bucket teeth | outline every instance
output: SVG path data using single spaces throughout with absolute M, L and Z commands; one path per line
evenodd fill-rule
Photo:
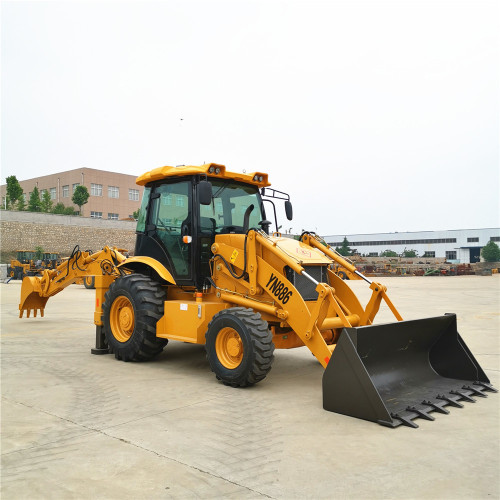
M 425 411 L 414 406 L 407 406 L 407 411 L 415 412 L 418 416 L 427 420 L 434 421 L 435 419 L 433 416 L 429 415 L 428 411 Z M 433 410 L 428 410 L 431 411 Z
M 474 403 L 476 402 L 470 395 L 465 393 L 465 392 L 458 390 L 453 390 L 449 392 L 451 393 L 450 394 L 458 395 L 459 396 L 463 399 L 469 402 Z
M 426 400 L 422 401 L 422 404 L 425 405 L 432 407 L 433 410 L 443 414 L 450 414 L 449 410 L 448 410 L 443 407 L 446 403 L 436 403 L 429 401 Z
M 391 413 L 391 418 L 394 419 L 399 420 L 402 424 L 412 428 L 417 428 L 419 427 L 416 423 L 415 424 L 411 418 L 397 413 Z
M 478 381 L 476 381 L 472 384 L 475 385 L 481 386 L 485 389 L 484 390 L 496 393 L 499 391 L 490 384 L 490 383 Z
M 463 405 L 456 400 L 457 399 L 452 399 L 451 397 L 443 395 L 439 395 L 435 398 L 441 400 L 446 401 L 448 405 L 454 406 L 458 408 L 463 408 Z
M 475 388 L 469 385 L 465 385 L 461 388 L 472 392 L 474 396 L 482 397 L 486 398 L 488 396 L 482 391 L 486 389 L 483 389 L 483 390 Z

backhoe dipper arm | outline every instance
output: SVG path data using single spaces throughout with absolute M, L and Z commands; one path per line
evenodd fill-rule
M 23 281 L 21 289 L 21 298 L 19 306 L 19 318 L 23 317 L 24 310 L 29 318 L 32 309 L 36 318 L 38 309 L 43 318 L 45 305 L 48 299 L 58 293 L 71 284 L 77 279 L 86 276 L 108 276 L 113 281 L 120 273 L 115 266 L 127 259 L 118 249 L 107 246 L 95 253 L 83 252 L 75 248 L 70 258 L 52 270 L 44 270 L 42 276 L 26 277 Z M 100 290 L 101 296 L 104 291 Z

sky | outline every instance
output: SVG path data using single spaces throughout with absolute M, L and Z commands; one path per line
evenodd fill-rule
M 266 171 L 274 188 L 291 194 L 295 219 L 283 222 L 283 230 L 313 230 L 322 235 L 500 227 L 499 128 L 499 5 L 497 1 L 422 0 L 374 1 L 344 0 L 116 1 L 2 1 L 1 10 L 1 184 L 12 174 L 21 180 L 82 167 L 93 168 L 138 175 L 163 165 L 198 165 L 215 161 L 236 172 Z

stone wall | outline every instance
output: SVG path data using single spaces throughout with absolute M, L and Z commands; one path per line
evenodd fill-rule
M 69 256 L 75 246 L 79 244 L 80 250 L 91 250 L 96 251 L 107 245 L 125 249 L 132 253 L 135 246 L 136 221 L 115 221 L 73 216 L 12 211 L 1 211 L 0 216 L 0 240 L 1 262 L 6 263 L 14 256 L 17 250 L 34 250 L 38 246 L 42 247 L 45 252 L 58 252 L 63 256 Z

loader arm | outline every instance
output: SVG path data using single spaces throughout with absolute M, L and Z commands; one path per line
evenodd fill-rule
M 354 266 L 320 243 L 315 237 L 307 235 L 300 244 L 269 236 L 260 231 L 250 230 L 244 238 L 240 235 L 241 246 L 237 249 L 231 242 L 237 243 L 235 238 L 218 238 L 212 248 L 215 262 L 214 277 L 222 300 L 257 310 L 270 317 L 266 321 L 282 328 L 290 328 L 311 351 L 325 369 L 335 348 L 335 340 L 342 329 L 372 324 L 382 301 L 386 302 L 398 320 L 403 320 L 387 295 L 385 286 L 368 281 L 373 294 L 364 309 L 350 288 L 330 270 L 324 277 L 324 282 L 320 282 L 307 273 L 303 255 L 316 256 L 315 265 L 331 268 L 336 262 L 353 273 L 360 274 Z M 314 301 L 303 297 L 298 289 L 287 277 L 285 267 L 308 282 L 317 295 Z M 237 267 L 239 278 L 235 279 L 236 272 L 230 266 Z
M 68 260 L 62 263 L 54 269 L 45 269 L 41 276 L 25 277 L 22 283 L 21 296 L 19 307 L 19 317 L 22 318 L 25 310 L 29 318 L 32 310 L 36 317 L 38 309 L 43 318 L 45 306 L 49 298 L 57 294 L 80 278 L 87 276 L 96 276 L 96 316 L 102 304 L 104 298 L 104 294 L 110 283 L 120 275 L 117 266 L 127 258 L 116 248 L 107 246 L 95 253 L 87 251 L 80 251 L 76 246 Z

